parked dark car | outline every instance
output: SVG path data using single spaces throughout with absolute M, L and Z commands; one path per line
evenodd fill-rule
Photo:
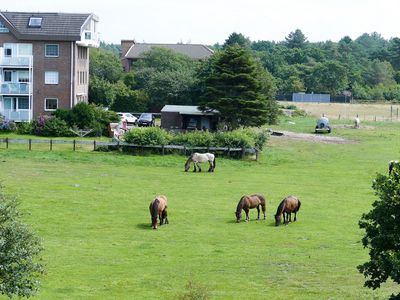
M 138 122 L 138 126 L 143 127 L 148 127 L 155 126 L 155 118 L 153 114 L 151 113 L 142 113 L 139 118 L 137 122 Z

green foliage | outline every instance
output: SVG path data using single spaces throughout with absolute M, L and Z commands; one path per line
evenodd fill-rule
M 180 133 L 172 135 L 172 140 L 171 138 L 170 144 L 177 145 L 184 145 L 190 147 L 198 146 L 203 147 L 207 147 L 212 146 L 215 144 L 214 139 L 214 134 L 209 132 L 203 131 L 199 131 L 195 130 L 197 131 L 193 131 L 185 133 Z
M 235 45 L 246 48 L 250 48 L 250 45 L 251 43 L 249 38 L 240 33 L 233 32 L 233 33 L 229 35 L 229 36 L 225 41 L 223 48 L 225 48 L 229 46 L 233 46 Z
M 261 83 L 259 71 L 263 71 L 252 56 L 250 51 L 237 45 L 227 47 L 216 55 L 212 63 L 212 69 L 205 81 L 205 91 L 202 97 L 201 106 L 202 110 L 214 109 L 219 111 L 222 119 L 234 130 L 240 126 L 260 126 L 270 121 L 271 117 L 267 115 L 271 112 L 268 106 L 268 101 L 265 95 L 269 92 L 267 83 Z M 261 77 L 266 80 L 267 76 Z
M 240 148 L 247 148 L 255 146 L 255 140 L 256 134 L 252 130 L 248 129 L 238 129 L 238 130 L 226 132 L 217 132 L 215 135 L 215 146 L 219 147 Z
M 193 90 L 196 89 L 197 79 L 197 69 L 199 63 L 192 60 L 188 57 L 184 55 L 176 53 L 171 50 L 162 48 L 154 48 L 143 55 L 143 58 L 134 64 L 134 78 L 126 77 L 125 80 L 130 86 L 134 85 L 137 90 L 142 90 L 141 99 L 145 99 L 143 92 L 148 95 L 148 101 L 140 101 L 140 103 L 145 104 L 148 110 L 154 111 L 160 110 L 166 104 L 193 104 Z
M 90 62 L 89 69 L 90 75 L 95 76 L 100 79 L 106 80 L 111 83 L 114 83 L 121 79 L 123 72 L 121 63 L 119 57 L 115 53 L 101 49 L 92 48 L 90 52 Z
M 373 207 L 371 211 L 363 215 L 359 223 L 360 228 L 365 229 L 365 235 L 362 240 L 363 246 L 369 249 L 370 261 L 358 266 L 358 270 L 366 277 L 365 286 L 374 289 L 379 288 L 382 283 L 386 282 L 389 278 L 398 284 L 400 283 L 400 199 L 400 164 L 396 163 L 390 175 L 386 175 L 378 174 L 372 185 L 376 196 L 380 198 L 373 203 Z M 400 294 L 392 297 L 400 298 Z
M 6 295 L 11 298 L 12 296 L 27 297 L 35 295 L 38 290 L 40 284 L 39 279 L 44 271 L 43 266 L 38 257 L 42 249 L 41 243 L 39 239 L 35 234 L 26 224 L 21 221 L 21 213 L 17 210 L 18 203 L 15 198 L 5 195 L 0 185 L 0 293 Z
M 0 132 L 15 132 L 17 130 L 17 126 L 15 122 L 7 120 L 1 119 L 0 117 Z
M 90 128 L 90 126 L 95 120 L 95 115 L 94 110 L 92 106 L 84 102 L 80 102 L 72 108 L 71 113 L 71 123 L 77 126 L 79 129 L 83 129 Z
M 44 122 L 43 126 L 42 126 L 39 131 L 39 128 L 37 128 L 37 133 L 42 136 L 49 136 L 53 137 L 66 136 L 71 136 L 71 132 L 67 124 L 64 120 L 54 117 L 50 117 L 52 118 L 47 118 Z
M 167 132 L 160 128 L 156 127 L 149 127 L 147 128 L 141 127 L 137 128 L 133 128 L 124 134 L 124 138 L 125 142 L 132 144 L 139 145 L 167 145 L 170 139 L 170 135 Z
M 117 84 L 114 84 L 105 79 L 98 77 L 94 75 L 91 75 L 89 83 L 89 99 L 90 103 L 94 103 L 106 107 L 111 107 L 115 100 L 117 95 L 120 91 Z
M 23 135 L 29 135 L 34 133 L 35 125 L 34 121 L 30 121 L 32 122 L 21 122 L 17 124 L 17 133 Z
M 295 109 L 292 114 L 292 117 L 303 117 L 307 116 L 307 114 L 305 110 L 301 109 Z
M 285 43 L 287 47 L 292 49 L 295 48 L 302 48 L 306 47 L 307 43 L 307 39 L 300 29 L 296 29 L 295 31 L 290 33 L 285 39 L 286 41 Z

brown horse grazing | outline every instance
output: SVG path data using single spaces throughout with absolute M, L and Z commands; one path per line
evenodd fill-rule
M 169 224 L 167 216 L 167 199 L 166 197 L 162 195 L 158 195 L 150 204 L 149 208 L 151 216 L 152 222 L 152 227 L 153 229 L 157 229 L 157 217 L 159 218 L 160 222 L 160 226 L 163 225 L 165 218 L 165 224 Z
M 297 197 L 293 196 L 289 196 L 285 198 L 284 198 L 279 205 L 277 211 L 275 215 L 275 226 L 279 226 L 281 222 L 281 216 L 283 213 L 284 221 L 285 225 L 287 225 L 290 221 L 291 223 L 291 213 L 294 212 L 295 214 L 294 221 L 296 221 L 296 217 L 297 213 L 300 208 L 301 204 L 300 200 Z M 286 212 L 286 216 L 285 218 L 285 214 Z
M 263 195 L 259 194 L 255 194 L 248 196 L 246 195 L 242 197 L 241 198 L 237 206 L 236 212 L 235 213 L 237 221 L 237 223 L 239 223 L 241 219 L 241 215 L 242 209 L 245 211 L 246 215 L 246 222 L 249 221 L 249 209 L 257 208 L 258 214 L 257 220 L 261 219 L 260 218 L 260 205 L 261 207 L 264 215 L 264 219 L 266 219 L 265 206 L 265 199 Z

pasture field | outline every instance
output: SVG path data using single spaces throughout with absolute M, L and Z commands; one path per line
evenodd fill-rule
M 43 258 L 47 271 L 42 280 L 42 287 L 35 299 L 177 299 L 189 291 L 186 285 L 190 282 L 207 290 L 211 299 L 387 299 L 392 292 L 399 292 L 399 285 L 388 282 L 375 292 L 363 287 L 364 280 L 355 267 L 368 259 L 367 251 L 363 249 L 360 240 L 363 233 L 357 226 L 363 212 L 367 212 L 375 198 L 371 185 L 377 172 L 387 172 L 387 161 L 400 158 L 400 123 L 387 123 L 373 122 L 358 130 L 352 129 L 337 121 L 332 134 L 359 141 L 353 144 L 328 144 L 291 140 L 284 137 L 271 137 L 260 161 L 217 158 L 215 173 L 183 173 L 185 157 L 177 155 L 160 156 L 154 155 L 136 156 L 65 149 L 51 152 L 44 150 L 29 151 L 18 147 L 6 150 L 0 143 L 0 180 L 7 193 L 18 196 L 25 219 L 43 240 L 44 247 Z M 235 223 L 234 211 L 241 196 L 257 192 L 264 194 L 267 199 L 267 220 L 255 221 L 256 211 L 252 209 L 249 223 Z M 273 216 L 281 199 L 290 194 L 298 195 L 302 203 L 297 222 L 275 228 Z M 151 230 L 148 205 L 156 194 L 166 194 L 169 201 L 169 225 Z M 314 118 L 286 120 L 273 128 L 301 132 L 312 132 L 315 125 Z
M 309 116 L 319 117 L 324 114 L 331 119 L 353 120 L 356 116 L 358 114 L 361 121 L 400 121 L 400 104 L 376 103 L 310 103 L 279 101 L 279 104 L 286 105 L 294 105 L 297 107 L 306 111 Z

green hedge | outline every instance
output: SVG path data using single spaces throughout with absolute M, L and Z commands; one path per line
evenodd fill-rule
M 125 133 L 124 137 L 124 141 L 131 144 L 140 145 L 182 145 L 188 147 L 214 147 L 247 148 L 256 147 L 261 150 L 269 137 L 265 130 L 239 129 L 234 131 L 213 133 L 201 131 L 196 131 L 184 133 L 169 133 L 157 127 L 143 127 L 141 128 L 134 128 Z

